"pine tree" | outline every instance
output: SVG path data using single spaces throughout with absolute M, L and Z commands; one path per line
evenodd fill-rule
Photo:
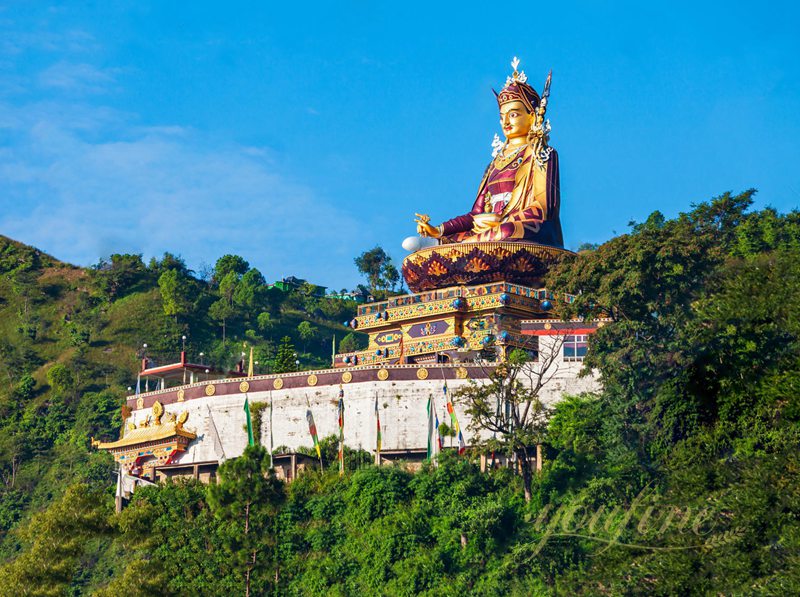
M 284 336 L 278 348 L 277 353 L 273 361 L 272 371 L 275 373 L 279 373 L 292 372 L 297 370 L 295 348 L 289 336 Z
M 224 533 L 223 541 L 235 560 L 235 566 L 242 569 L 244 575 L 245 595 L 250 596 L 252 586 L 258 587 L 257 594 L 270 594 L 267 588 L 275 575 L 271 574 L 274 562 L 274 521 L 284 496 L 282 484 L 269 469 L 270 460 L 266 451 L 262 446 L 248 446 L 241 457 L 226 461 L 219 469 L 220 483 L 209 486 L 209 502 L 217 518 L 223 523 Z

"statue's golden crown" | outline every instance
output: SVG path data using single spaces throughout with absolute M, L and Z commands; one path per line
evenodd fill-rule
M 539 105 L 541 100 L 539 95 L 527 82 L 527 77 L 524 72 L 518 71 L 519 59 L 515 56 L 511 63 L 513 70 L 512 75 L 507 78 L 505 85 L 500 93 L 496 93 L 498 105 L 500 107 L 507 103 L 514 101 L 521 101 L 532 114 Z

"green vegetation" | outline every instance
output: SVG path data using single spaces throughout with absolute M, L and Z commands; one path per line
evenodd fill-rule
M 400 274 L 387 253 L 379 245 L 365 252 L 353 260 L 358 270 L 366 277 L 369 285 L 369 291 L 377 298 L 382 300 L 394 292 L 401 281 Z
M 186 328 L 191 342 L 220 335 L 215 351 L 238 350 L 250 329 L 259 349 L 283 336 L 283 361 L 291 368 L 296 346 L 319 341 L 299 336 L 298 323 L 308 319 L 329 348 L 332 329 L 308 304 L 303 319 L 296 305 L 317 300 L 299 291 L 277 303 L 237 289 L 250 270 L 248 264 L 231 259 L 205 283 L 184 272 L 201 291 L 193 294 L 191 312 L 177 317 L 162 308 L 158 279 L 181 264 L 171 257 L 140 269 L 135 260 L 117 259 L 117 270 L 80 271 L 7 240 L 1 250 L 0 415 L 0 522 L 3 534 L 0 591 L 12 594 L 244 595 L 249 577 L 251 594 L 554 595 L 800 594 L 800 248 L 800 213 L 748 212 L 752 193 L 722 196 L 670 221 L 657 213 L 625 234 L 571 258 L 550 274 L 547 287 L 576 294 L 576 302 L 559 307 L 563 317 L 609 316 L 613 321 L 592 336 L 585 365 L 602 375 L 603 392 L 567 398 L 555 408 L 545 430 L 538 424 L 511 434 L 497 449 L 517 450 L 516 433 L 544 444 L 546 458 L 542 474 L 532 475 L 527 502 L 522 478 L 509 468 L 482 473 L 471 459 L 444 453 L 438 465 L 412 474 L 399 467 L 371 467 L 368 454 L 349 452 L 347 474 L 308 472 L 286 487 L 264 472 L 269 458 L 259 446 L 221 467 L 218 487 L 183 483 L 140 489 L 120 516 L 112 516 L 109 457 L 87 451 L 87 435 L 112 435 L 119 424 L 119 398 L 132 370 L 135 350 L 144 340 L 165 351 Z M 222 299 L 236 312 L 226 318 L 226 344 L 207 311 Z M 322 440 L 325 461 L 335 459 L 335 437 Z M 233 291 L 218 288 L 233 274 Z M 474 408 L 491 408 L 489 393 Z M 514 386 L 497 380 L 496 394 Z
M 168 254 L 145 265 L 140 255 L 112 255 L 89 270 L 75 267 L 5 237 L 0 237 L 0 482 L 0 559 L 15 553 L 21 539 L 8 531 L 62 495 L 71 482 L 99 483 L 106 490 L 113 468 L 108 456 L 89 450 L 89 438 L 117 439 L 122 422 L 120 410 L 128 387 L 133 386 L 146 343 L 146 356 L 160 363 L 178 361 L 184 335 L 189 360 L 205 362 L 231 369 L 241 357 L 243 341 L 253 348 L 258 372 L 264 373 L 282 365 L 276 349 L 278 339 L 286 337 L 292 369 L 329 366 L 332 335 L 344 336 L 347 330 L 340 322 L 354 317 L 354 303 L 269 289 L 260 274 L 239 256 L 223 256 L 208 281 L 197 277 L 175 255 Z M 212 307 L 221 301 L 226 305 L 225 335 Z

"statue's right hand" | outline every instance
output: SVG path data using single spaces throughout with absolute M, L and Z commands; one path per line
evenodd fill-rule
M 442 236 L 442 235 L 438 228 L 427 224 L 420 223 L 417 227 L 417 232 L 422 236 L 428 236 L 434 238 L 438 238 Z
M 414 220 L 417 224 L 417 233 L 424 237 L 426 236 L 434 238 L 439 238 L 443 235 L 438 228 L 430 225 L 428 216 L 418 214 L 414 214 L 418 217 Z

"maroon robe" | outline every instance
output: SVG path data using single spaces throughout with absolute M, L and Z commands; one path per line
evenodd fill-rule
M 532 173 L 534 168 L 542 168 L 532 163 L 532 150 L 527 146 L 516 158 L 502 168 L 497 168 L 494 159 L 489 166 L 481 184 L 477 197 L 470 212 L 444 222 L 442 241 L 447 242 L 511 241 L 528 241 L 563 248 L 563 239 L 559 216 L 560 206 L 560 188 L 557 153 L 553 149 L 544 165 L 545 172 L 539 173 L 541 187 L 537 195 Z M 475 229 L 475 215 L 494 212 L 502 217 L 500 225 L 489 230 Z M 516 202 L 509 207 L 512 195 L 516 195 Z

